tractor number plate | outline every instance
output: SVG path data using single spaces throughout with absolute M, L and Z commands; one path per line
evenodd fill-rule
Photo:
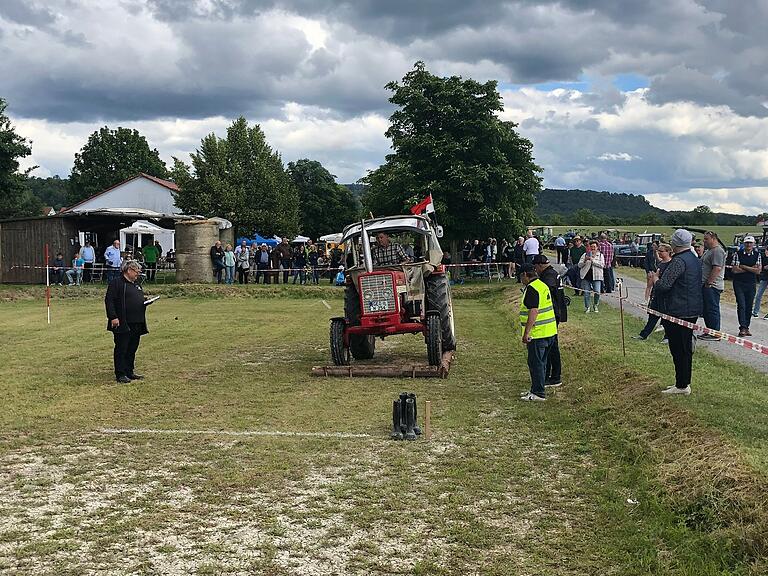
M 370 312 L 380 312 L 388 310 L 388 303 L 385 299 L 380 301 L 370 301 L 368 307 Z

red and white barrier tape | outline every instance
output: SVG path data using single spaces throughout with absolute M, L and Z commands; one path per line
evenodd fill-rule
M 614 298 L 622 300 L 652 315 L 657 316 L 664 320 L 686 327 L 694 331 L 714 336 L 725 342 L 739 346 L 768 356 L 768 346 L 745 339 L 741 337 L 732 335 L 722 331 L 717 331 L 698 324 L 687 321 L 652 309 L 645 305 L 628 300 L 628 296 L 617 296 L 610 293 L 605 293 L 600 296 Z M 623 286 L 621 279 L 617 279 L 617 285 L 620 291 Z
M 662 319 L 691 329 L 695 331 L 711 335 L 719 338 L 723 341 L 743 347 L 768 356 L 768 346 L 764 345 L 736 336 L 721 331 L 717 331 L 695 323 L 693 323 L 653 310 L 646 306 L 629 301 L 633 305 L 653 315 L 658 316 Z

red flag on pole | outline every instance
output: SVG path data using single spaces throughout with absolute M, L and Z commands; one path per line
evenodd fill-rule
M 434 213 L 435 211 L 431 194 L 431 192 L 426 198 L 411 208 L 411 214 L 417 215 L 421 214 L 425 212 L 430 213 Z

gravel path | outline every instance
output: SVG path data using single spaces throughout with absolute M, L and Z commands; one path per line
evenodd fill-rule
M 736 345 L 723 342 L 697 340 L 696 345 L 703 347 L 716 355 L 747 365 L 761 372 L 768 374 L 768 356 Z M 721 329 L 730 334 L 737 335 L 739 326 L 735 306 L 721 303 Z M 768 321 L 762 318 L 766 311 L 763 305 L 763 313 L 760 318 L 752 318 L 750 329 L 753 335 L 749 340 L 764 345 L 768 345 Z M 628 291 L 628 301 L 634 303 L 642 303 L 646 284 L 638 280 L 624 276 L 624 285 Z M 625 302 L 625 312 L 643 319 L 647 318 L 647 314 L 637 307 Z M 616 308 L 620 307 L 618 299 L 607 297 L 600 300 Z M 620 268 L 616 277 L 621 277 Z M 703 320 L 699 319 L 699 324 L 703 324 Z

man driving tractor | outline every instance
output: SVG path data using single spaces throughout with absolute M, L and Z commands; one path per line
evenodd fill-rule
M 399 244 L 390 242 L 389 235 L 383 232 L 379 232 L 376 237 L 377 241 L 376 245 L 371 250 L 372 263 L 376 267 L 397 265 L 410 260 L 403 247 Z

